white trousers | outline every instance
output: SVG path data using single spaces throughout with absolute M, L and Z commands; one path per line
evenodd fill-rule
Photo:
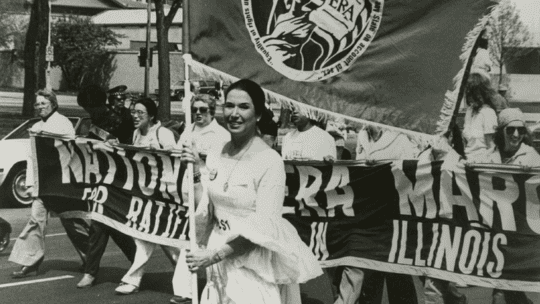
M 174 295 L 179 296 L 186 298 L 192 298 L 192 274 L 189 270 L 186 261 L 186 255 L 187 251 L 185 249 L 181 249 L 180 254 L 178 260 L 176 264 L 175 271 L 173 277 L 173 289 Z
M 144 274 L 146 264 L 152 255 L 155 249 L 158 244 L 134 238 L 136 246 L 136 250 L 135 257 L 133 263 L 128 271 L 124 276 L 121 281 L 138 287 Z M 178 258 L 178 251 L 179 249 L 171 247 L 165 246 L 161 246 L 163 250 L 173 265 Z

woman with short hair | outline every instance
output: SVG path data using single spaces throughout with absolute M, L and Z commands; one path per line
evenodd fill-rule
M 172 150 L 176 144 L 174 134 L 169 129 L 162 127 L 160 121 L 157 120 L 157 107 L 155 102 L 149 98 L 142 98 L 135 101 L 132 113 L 134 125 L 136 129 L 133 135 L 133 145 L 137 147 L 143 147 L 166 150 Z M 157 244 L 140 239 L 134 238 L 136 246 L 136 251 L 133 263 L 129 270 L 124 276 L 119 286 L 115 289 L 116 293 L 125 295 L 135 293 L 139 291 L 139 286 L 144 272 L 144 268 L 156 248 Z M 178 255 L 178 249 L 167 246 L 161 246 L 167 256 L 174 265 Z
M 9 261 L 22 265 L 21 269 L 12 273 L 12 278 L 23 278 L 34 272 L 37 274 L 41 263 L 44 259 L 45 251 L 45 229 L 47 224 L 48 212 L 42 199 L 38 197 L 33 197 L 30 219 L 16 241 L 10 256 Z M 63 136 L 75 136 L 75 130 L 71 121 L 66 117 L 58 112 L 58 102 L 55 94 L 52 90 L 42 89 L 36 92 L 36 100 L 34 105 L 37 115 L 42 119 L 31 127 L 30 132 L 37 133 L 41 132 Z M 89 225 L 84 219 L 76 218 L 60 218 L 62 224 L 70 240 L 79 254 L 83 262 L 83 268 L 86 261 L 86 253 L 88 248 L 89 230 Z M 29 188 L 34 186 L 35 182 L 32 174 L 27 174 L 26 184 Z M 34 160 L 30 151 L 28 152 L 27 167 L 32 169 Z

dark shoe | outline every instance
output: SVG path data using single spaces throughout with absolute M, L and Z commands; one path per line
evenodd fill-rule
M 81 280 L 77 285 L 77 288 L 87 288 L 92 286 L 94 282 L 95 278 L 95 277 L 89 274 L 84 274 L 83 278 Z
M 173 304 L 190 304 L 192 303 L 192 299 L 179 296 L 174 296 L 170 299 L 170 303 Z
M 0 252 L 3 252 L 8 246 L 10 242 L 10 233 L 6 233 L 0 240 Z
M 23 266 L 20 271 L 17 271 L 13 272 L 11 276 L 15 279 L 22 278 L 29 276 L 31 273 L 35 272 L 36 277 L 37 276 L 39 271 L 39 267 L 43 260 L 43 256 L 41 259 L 37 261 L 34 265 L 28 266 Z

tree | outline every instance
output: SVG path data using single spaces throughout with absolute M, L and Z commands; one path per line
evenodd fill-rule
M 78 90 L 85 85 L 96 84 L 103 87 L 107 87 L 115 67 L 113 65 L 113 56 L 107 51 L 107 47 L 111 47 L 120 44 L 119 40 L 122 36 L 103 26 L 92 23 L 91 19 L 87 17 L 73 16 L 61 18 L 53 26 L 52 42 L 54 49 L 54 60 L 52 65 L 60 67 L 69 89 Z
M 35 103 L 35 92 L 39 89 L 45 87 L 46 83 L 45 75 L 46 71 L 45 51 L 48 40 L 48 30 L 49 10 L 48 1 L 42 1 L 34 0 L 32 4 L 30 19 L 25 41 L 24 54 L 25 79 L 24 77 L 24 92 L 22 114 L 24 116 L 33 116 L 34 112 L 33 104 Z
M 22 17 L 24 10 L 23 5 L 19 2 L 12 0 L 0 1 L 0 49 L 21 49 L 24 44 L 24 39 L 27 29 L 28 20 Z
M 5 85 L 11 85 L 15 75 L 19 75 L 21 67 L 23 67 L 23 60 L 21 51 L 24 47 L 25 37 L 28 25 L 28 17 L 25 11 L 23 4 L 14 0 L 0 1 L 0 50 L 11 50 L 11 56 L 3 56 L 4 60 L 0 60 L 0 70 L 4 72 L 0 76 L 0 84 Z M 4 55 L 8 55 L 6 52 Z
M 502 0 L 492 12 L 489 17 L 488 24 L 488 33 L 489 47 L 491 58 L 499 70 L 499 87 L 502 83 L 503 79 L 504 65 L 509 63 L 521 56 L 525 55 L 529 51 L 523 48 L 523 44 L 527 42 L 531 37 L 528 27 L 522 22 L 519 11 L 511 0 Z
M 163 121 L 167 121 L 171 119 L 170 98 L 170 67 L 169 44 L 168 34 L 174 18 L 182 4 L 182 0 L 175 0 L 171 1 L 161 0 L 155 0 L 156 21 L 158 56 L 158 86 L 159 98 L 158 118 Z M 172 2 L 168 13 L 166 16 L 165 13 L 164 4 L 168 3 Z

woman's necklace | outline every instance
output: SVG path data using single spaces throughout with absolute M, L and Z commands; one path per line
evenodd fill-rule
M 224 184 L 223 191 L 226 192 L 227 192 L 228 188 L 228 183 L 231 177 L 239 162 L 243 157 L 245 153 L 249 150 L 254 140 L 254 138 L 253 137 L 250 141 L 249 145 L 247 147 L 242 153 L 238 159 L 237 159 Z

